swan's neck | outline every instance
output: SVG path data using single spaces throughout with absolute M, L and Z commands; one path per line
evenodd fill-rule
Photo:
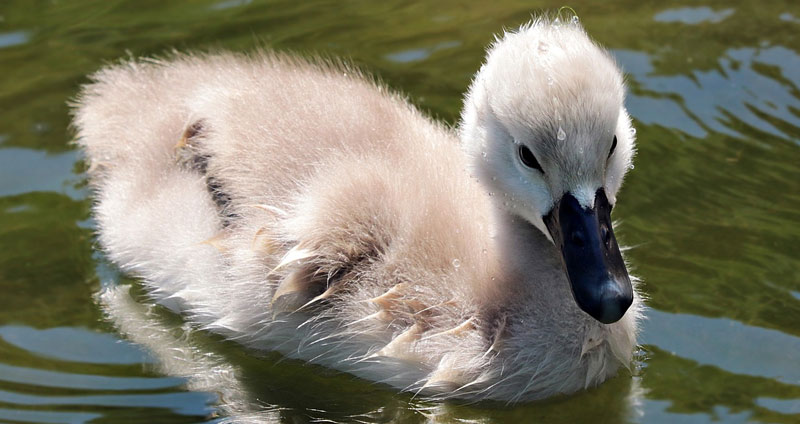
M 513 215 L 502 209 L 497 209 L 494 215 L 496 249 L 504 274 L 501 280 L 504 286 L 501 291 L 512 296 L 534 295 L 539 302 L 544 302 L 554 308 L 562 307 L 567 303 L 573 302 L 569 286 L 558 249 L 540 230 L 523 218 Z
M 510 261 L 512 266 L 524 265 L 528 266 L 532 261 L 538 263 L 547 262 L 548 267 L 556 266 L 561 267 L 559 253 L 556 247 L 540 230 L 523 218 L 512 214 L 505 210 L 497 209 L 494 214 L 496 232 L 500 250 L 504 252 L 504 256 Z

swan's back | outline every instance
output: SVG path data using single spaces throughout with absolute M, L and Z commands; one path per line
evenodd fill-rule
M 113 261 L 145 281 L 159 301 L 188 313 L 202 325 L 257 348 L 274 349 L 405 388 L 461 385 L 474 380 L 490 357 L 485 354 L 501 329 L 495 316 L 482 315 L 479 305 L 495 276 L 489 235 L 489 197 L 466 172 L 466 158 L 452 132 L 426 118 L 403 99 L 348 68 L 337 64 L 313 65 L 296 58 L 264 53 L 249 57 L 231 54 L 178 57 L 165 61 L 123 63 L 100 71 L 81 95 L 75 117 L 79 142 L 87 152 L 92 182 L 97 191 L 96 215 L 102 244 Z M 438 371 L 441 382 L 430 379 Z
M 182 55 L 165 61 L 133 61 L 107 68 L 94 75 L 95 82 L 84 90 L 76 118 L 82 141 L 91 159 L 103 157 L 109 167 L 128 162 L 137 166 L 168 166 L 156 161 L 174 158 L 176 144 L 184 133 L 195 126 L 201 138 L 212 139 L 198 148 L 212 159 L 212 168 L 231 167 L 225 171 L 232 178 L 242 177 L 260 186 L 245 186 L 255 191 L 238 193 L 239 186 L 231 187 L 235 195 L 246 197 L 291 191 L 296 186 L 286 176 L 302 178 L 316 172 L 319 163 L 331 159 L 331 153 L 360 155 L 395 154 L 414 149 L 414 144 L 453 143 L 450 135 L 382 86 L 369 81 L 357 71 L 336 63 L 311 64 L 292 56 L 264 52 L 250 56 L 227 53 L 197 56 Z M 242 160 L 248 154 L 256 154 L 254 160 Z

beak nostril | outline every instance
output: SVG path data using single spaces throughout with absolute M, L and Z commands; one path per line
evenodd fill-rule
M 571 242 L 575 244 L 575 245 L 579 247 L 583 247 L 585 243 L 585 237 L 582 231 L 573 231 L 571 235 Z
M 601 229 L 601 236 L 603 241 L 607 246 L 610 242 L 610 232 L 607 226 L 603 225 Z

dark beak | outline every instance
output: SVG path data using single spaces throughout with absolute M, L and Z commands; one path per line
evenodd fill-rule
M 611 206 L 602 187 L 596 193 L 593 207 L 584 209 L 572 194 L 566 193 L 562 198 L 543 219 L 555 244 L 561 251 L 562 262 L 567 273 L 574 299 L 581 309 L 602 323 L 609 324 L 621 319 L 633 301 L 632 285 L 613 232 L 610 218 Z

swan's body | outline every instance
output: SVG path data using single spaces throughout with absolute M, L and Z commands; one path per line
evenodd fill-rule
M 622 102 L 621 74 L 607 54 L 590 42 L 579 26 L 537 22 L 495 43 L 467 98 L 460 137 L 421 114 L 404 100 L 342 65 L 317 65 L 279 54 L 180 56 L 164 62 L 131 62 L 101 70 L 81 95 L 75 121 L 97 193 L 96 213 L 101 243 L 115 263 L 143 280 L 158 300 L 186 314 L 190 320 L 252 348 L 274 350 L 400 388 L 430 395 L 515 401 L 573 392 L 600 383 L 630 362 L 640 307 L 638 297 L 620 320 L 603 325 L 576 306 L 560 255 L 541 217 L 568 191 L 583 205 L 594 202 L 594 189 L 604 188 L 612 204 L 632 155 L 633 138 Z M 546 177 L 522 175 L 506 157 L 505 133 L 526 144 L 530 137 L 551 137 L 550 146 L 531 144 Z M 615 153 L 607 158 L 613 134 L 620 139 Z M 598 139 L 586 137 L 594 131 L 604 134 Z

